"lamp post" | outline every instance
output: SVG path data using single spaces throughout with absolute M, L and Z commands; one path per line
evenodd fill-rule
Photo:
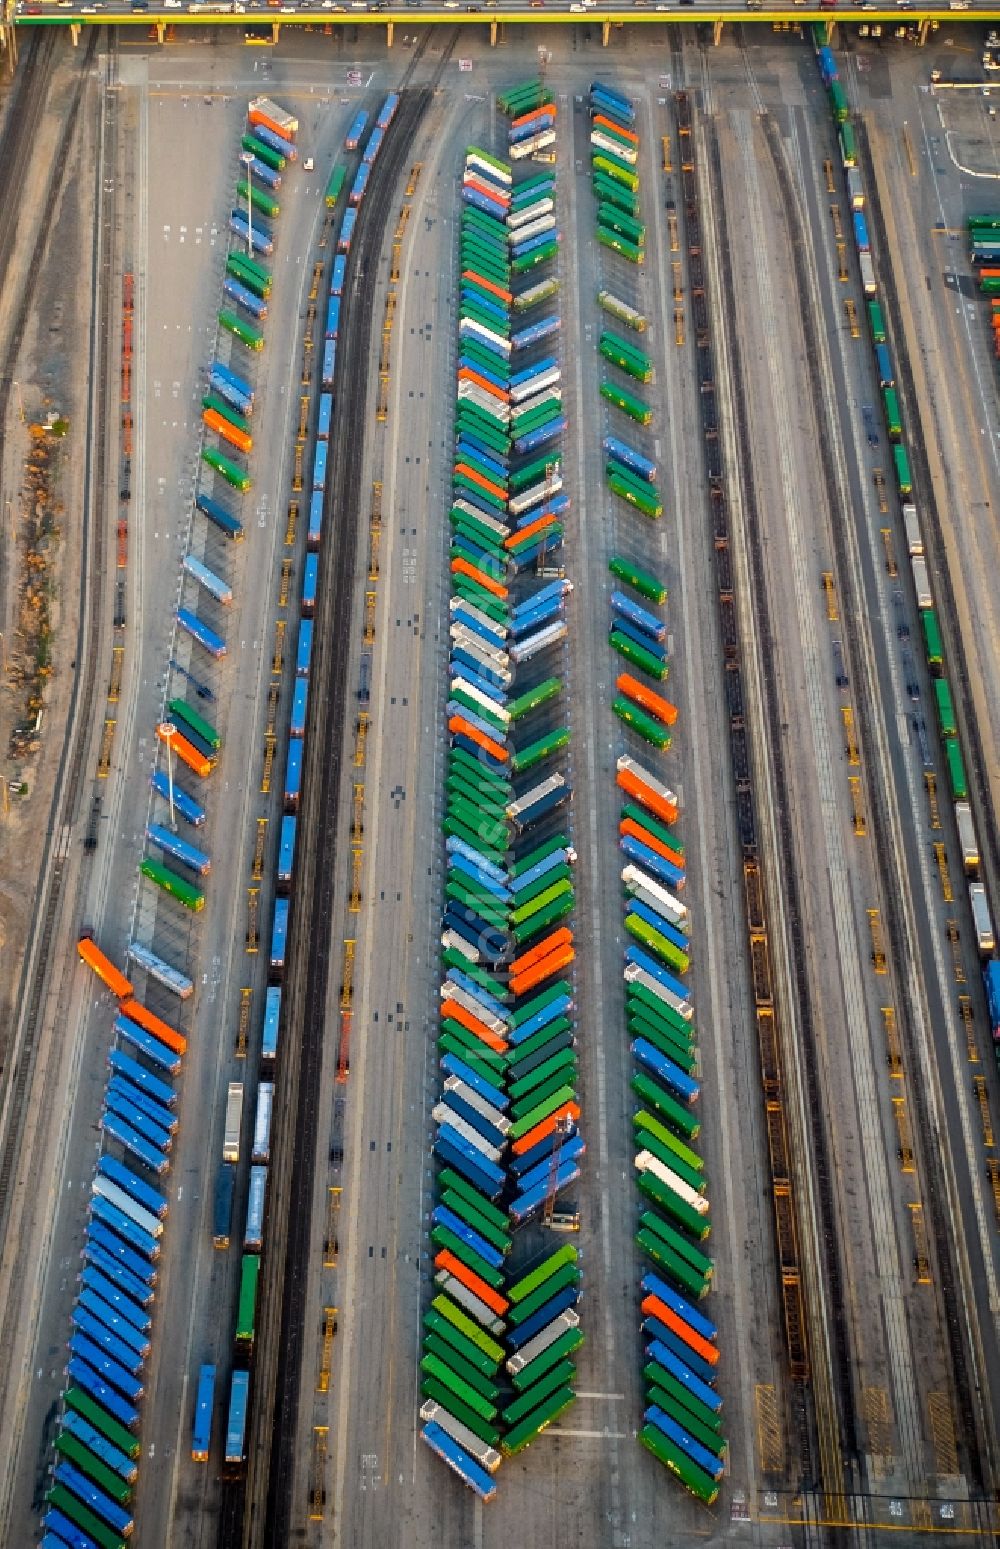
M 167 755 L 168 792 L 169 820 L 172 832 L 176 832 L 178 827 L 176 819 L 174 801 L 173 757 L 172 739 L 177 729 L 174 723 L 168 721 L 160 724 L 158 729 L 162 740 L 166 743 Z
M 251 152 L 243 151 L 240 158 L 246 170 L 247 188 L 247 211 L 248 233 L 247 242 L 248 258 L 253 259 L 252 198 L 252 165 L 254 158 Z

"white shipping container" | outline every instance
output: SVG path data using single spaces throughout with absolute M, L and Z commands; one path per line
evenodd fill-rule
M 602 152 L 606 152 L 631 166 L 637 164 L 637 151 L 633 146 L 623 144 L 607 135 L 598 128 L 591 131 L 590 140 L 591 145 Z
M 231 1082 L 228 1087 L 223 1152 L 223 1161 L 235 1163 L 239 1161 L 239 1147 L 244 1088 L 242 1082 Z
M 487 1331 L 492 1334 L 502 1334 L 504 1330 L 504 1323 L 495 1313 L 461 1282 L 447 1270 L 438 1270 L 434 1278 L 436 1285 L 467 1312 Z
M 863 291 L 866 296 L 875 296 L 877 289 L 873 261 L 870 253 L 866 251 L 859 253 L 859 260 Z
M 995 949 L 995 938 L 984 886 L 980 883 L 972 883 L 969 887 L 969 896 L 977 938 L 978 949 L 981 955 L 990 955 Z
M 915 504 L 911 503 L 904 503 L 902 508 L 908 551 L 911 557 L 923 555 L 924 550 L 920 527 Z
M 963 859 L 963 865 L 967 874 L 976 875 L 978 871 L 980 862 L 979 849 L 970 804 L 966 802 L 955 802 L 955 813 Z
M 687 1022 L 693 1018 L 693 1005 L 689 1000 L 683 999 L 677 995 L 644 969 L 637 964 L 629 963 L 624 970 L 624 978 L 627 983 L 635 983 L 643 986 L 673 1009 Z
M 270 1082 L 260 1082 L 258 1092 L 251 1159 L 255 1163 L 265 1163 L 269 1160 L 271 1123 L 273 1104 L 274 1084 Z
M 923 609 L 933 607 L 933 600 L 929 584 L 926 563 L 922 557 L 911 557 L 911 564 L 918 608 Z
M 432 1111 L 432 1118 L 439 1125 L 449 1127 L 459 1134 L 465 1142 L 474 1148 L 496 1166 L 502 1155 L 502 1149 L 492 1145 L 469 1123 L 445 1102 L 440 1102 Z
M 517 664 L 529 660 L 541 651 L 563 639 L 569 633 L 566 621 L 559 621 L 546 627 L 512 648 L 512 656 Z
M 549 367 L 549 369 L 528 380 L 512 385 L 509 392 L 509 398 L 512 403 L 517 404 L 558 384 L 561 379 L 560 367 Z
M 507 1025 L 503 1021 L 492 1014 L 486 1006 L 469 992 L 452 981 L 445 981 L 440 988 L 440 998 L 445 1001 L 453 1000 L 481 1022 L 497 1037 L 506 1038 L 508 1031 Z

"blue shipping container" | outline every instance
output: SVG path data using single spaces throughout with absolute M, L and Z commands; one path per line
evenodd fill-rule
M 174 782 L 173 787 L 173 800 L 175 808 L 185 820 L 198 828 L 206 822 L 206 811 Z M 165 800 L 170 800 L 170 782 L 165 772 L 158 770 L 151 775 L 151 787 Z
M 324 344 L 322 371 L 321 381 L 324 388 L 330 388 L 334 385 L 336 356 L 336 339 L 327 339 Z
M 297 818 L 285 815 L 281 821 L 277 878 L 279 886 L 288 886 L 292 880 L 297 828 Z
M 199 619 L 194 613 L 187 609 L 179 608 L 176 614 L 176 622 L 211 655 L 218 660 L 228 654 L 224 639 Z
M 321 441 L 316 444 L 314 461 L 313 478 L 313 490 L 323 490 L 325 487 L 327 474 L 328 442 Z
M 302 741 L 289 741 L 284 786 L 284 804 L 287 811 L 297 811 L 300 798 L 303 748 Z
M 266 993 L 262 1046 L 262 1060 L 273 1060 L 277 1057 L 278 1047 L 281 1000 L 281 988 L 277 986 L 269 986 Z
M 283 969 L 285 960 L 289 909 L 289 900 L 278 897 L 275 902 L 270 954 L 270 965 L 273 970 Z
M 290 736 L 294 738 L 301 738 L 305 736 L 306 719 L 308 699 L 308 679 L 296 679 L 290 725 Z
M 172 856 L 198 875 L 205 875 L 211 870 L 211 858 L 204 852 L 185 841 L 168 829 L 151 822 L 146 828 L 146 835 L 150 842 L 165 853 Z

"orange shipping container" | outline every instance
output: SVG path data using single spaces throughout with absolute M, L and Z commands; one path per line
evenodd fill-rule
M 489 184 L 467 172 L 463 180 L 463 186 L 477 192 L 506 209 L 510 203 L 510 196 L 495 185 Z
M 557 107 L 556 102 L 541 105 L 541 106 L 512 120 L 512 129 L 530 123 L 537 118 L 548 116 L 557 117 Z
M 131 983 L 100 949 L 90 936 L 82 936 L 76 945 L 81 958 L 98 976 L 115 997 L 120 1000 L 127 999 L 133 995 L 133 987 Z
M 502 288 L 489 279 L 479 275 L 473 270 L 464 270 L 461 275 L 462 279 L 466 279 L 497 296 L 501 300 L 508 304 L 512 302 L 513 297 L 511 292 Z
M 625 818 L 620 824 L 620 834 L 637 840 L 682 870 L 686 866 L 683 854 L 671 848 L 631 818 Z
M 516 1156 L 525 1154 L 556 1130 L 560 1123 L 567 1118 L 575 1121 L 580 1115 L 580 1107 L 575 1103 L 567 1103 L 555 1111 L 533 1129 L 513 1143 L 512 1151 Z
M 678 813 L 677 805 L 658 795 L 626 769 L 617 771 L 616 781 L 619 786 L 656 816 L 661 818 L 665 823 L 670 824 L 676 821 Z
M 458 557 L 452 559 L 450 568 L 453 574 L 460 574 L 472 579 L 499 599 L 506 599 L 508 595 L 508 588 L 462 558 Z
M 434 1261 L 435 1267 L 451 1274 L 470 1290 L 481 1301 L 498 1315 L 502 1317 L 508 1309 L 509 1302 L 471 1270 L 449 1250 L 445 1249 L 437 1253 Z
M 477 728 L 460 716 L 452 716 L 448 723 L 448 730 L 455 735 L 461 734 L 469 738 L 495 759 L 502 762 L 508 760 L 508 753 L 506 749 L 481 732 Z
M 458 373 L 458 380 L 470 382 L 505 405 L 508 403 L 508 395 L 505 389 L 499 388 L 471 368 L 462 366 Z
M 672 727 L 676 722 L 678 714 L 676 707 L 659 694 L 652 690 L 628 673 L 621 673 L 615 682 L 618 690 L 667 725 Z
M 656 1296 L 651 1294 L 642 1301 L 641 1310 L 644 1315 L 654 1317 L 662 1322 L 710 1365 L 718 1364 L 719 1352 L 717 1347 L 693 1329 Z
M 504 540 L 504 547 L 511 548 L 521 545 L 529 539 L 532 535 L 539 534 L 549 527 L 556 524 L 556 517 L 551 512 L 546 514 L 524 527 L 517 530 Z
M 598 114 L 593 117 L 592 124 L 612 131 L 613 135 L 625 140 L 638 148 L 639 142 L 639 135 L 615 123 L 604 115 Z
M 520 996 L 559 972 L 573 962 L 576 954 L 571 946 L 565 946 L 534 965 L 516 978 L 511 977 L 510 987 L 514 996 Z
M 163 726 L 170 723 L 160 723 L 157 728 L 157 735 L 160 740 L 168 744 L 177 757 L 202 778 L 207 777 L 215 765 L 215 761 L 200 753 L 176 728 L 170 737 L 164 733 Z
M 491 480 L 469 464 L 462 462 L 457 462 L 454 466 L 455 475 L 462 475 L 501 501 L 506 501 L 507 491 L 503 486 Z
M 121 1005 L 121 1012 L 180 1055 L 185 1054 L 187 1047 L 187 1038 L 174 1029 L 134 999 L 129 999 Z
M 252 107 L 248 114 L 249 122 L 253 125 L 263 125 L 284 140 L 289 142 L 293 141 L 298 130 L 298 120 L 293 120 L 295 127 L 291 129 L 278 123 L 263 110 L 258 107 Z
M 244 452 L 249 452 L 252 448 L 252 436 L 248 433 L 233 425 L 214 409 L 204 409 L 203 414 L 204 423 L 228 442 Z
M 512 975 L 522 974 L 533 963 L 546 956 L 564 943 L 571 943 L 574 937 L 569 927 L 561 926 L 538 944 L 522 954 L 511 963 L 510 970 Z
M 476 1036 L 488 1047 L 498 1053 L 506 1053 L 507 1043 L 478 1019 L 465 1007 L 453 999 L 449 999 L 442 1008 L 442 1020 L 449 1018 L 459 1023 Z

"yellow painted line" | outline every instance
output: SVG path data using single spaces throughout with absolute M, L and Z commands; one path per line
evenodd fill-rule
M 291 17 L 276 9 L 250 13 L 189 13 L 185 11 L 107 12 L 91 16 L 64 10 L 60 15 L 30 16 L 18 13 L 13 17 L 17 26 L 80 25 L 148 28 L 157 23 L 176 26 L 302 26 L 382 26 L 389 22 L 414 26 L 435 25 L 481 25 L 488 23 L 542 25 L 605 22 L 617 25 L 665 25 L 690 23 L 691 17 L 679 8 L 668 13 L 630 9 L 593 9 L 584 14 L 538 8 L 509 11 L 487 6 L 476 12 L 439 10 L 387 9 L 377 13 L 361 12 L 300 11 Z M 697 21 L 747 24 L 783 22 L 886 22 L 913 27 L 931 19 L 951 23 L 1000 20 L 1000 7 L 958 14 L 945 7 L 900 12 L 897 8 L 861 9 L 837 9 L 836 16 L 828 9 L 795 6 L 794 10 L 698 10 Z

